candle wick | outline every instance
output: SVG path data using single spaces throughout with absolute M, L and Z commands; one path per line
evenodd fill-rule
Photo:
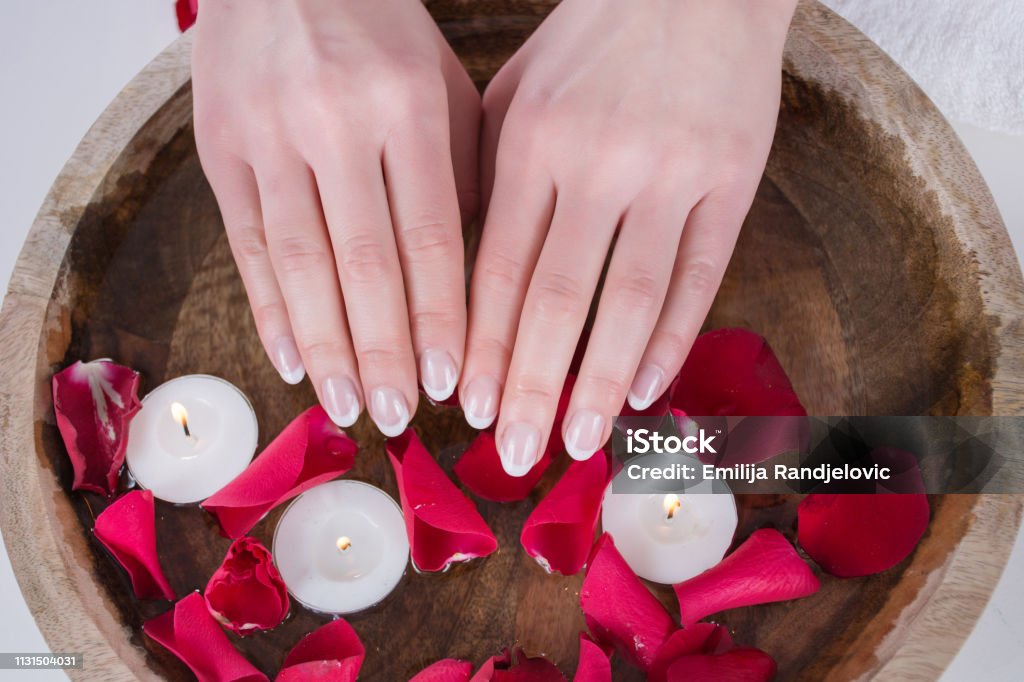
M 190 431 L 188 423 L 187 418 L 183 418 L 181 423 L 184 431 L 185 436 L 190 440 L 193 440 L 193 437 Z

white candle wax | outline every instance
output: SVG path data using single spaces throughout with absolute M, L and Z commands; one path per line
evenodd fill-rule
M 288 506 L 275 528 L 272 552 L 279 571 L 292 596 L 309 609 L 323 613 L 346 614 L 361 611 L 378 603 L 394 590 L 405 572 L 410 553 L 402 512 L 393 499 L 383 491 L 366 483 L 349 480 L 336 480 L 318 486 L 301 495 Z
M 611 534 L 617 548 L 631 568 L 638 576 L 657 583 L 676 584 L 697 575 L 717 564 L 723 557 L 731 544 L 737 524 L 737 514 L 734 496 L 729 492 L 683 494 L 679 495 L 623 493 L 614 494 L 609 486 L 605 495 L 602 513 L 603 530 Z
M 206 375 L 188 375 L 163 383 L 144 397 L 141 409 L 130 423 L 126 459 L 130 473 L 139 485 L 150 490 L 158 499 L 181 504 L 200 502 L 221 488 L 242 472 L 251 461 L 257 447 L 258 427 L 254 411 L 247 398 L 234 386 L 223 379 Z

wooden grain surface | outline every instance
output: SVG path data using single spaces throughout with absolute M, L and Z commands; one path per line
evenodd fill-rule
M 767 171 L 709 323 L 746 325 L 767 335 L 811 411 L 817 414 L 1021 414 L 1022 282 L 1014 254 L 988 191 L 952 131 L 909 79 L 864 37 L 819 5 L 803 4 L 797 12 L 787 49 L 779 130 Z M 187 35 L 172 46 L 131 83 L 90 131 L 56 182 L 34 225 L 12 279 L 0 323 L 0 522 L 22 591 L 52 649 L 85 652 L 86 668 L 71 674 L 81 680 L 188 679 L 184 666 L 139 634 L 140 622 L 168 605 L 133 601 L 125 578 L 93 540 L 88 529 L 105 501 L 89 494 L 68 494 L 70 473 L 54 424 L 47 381 L 55 369 L 75 359 L 110 356 L 143 372 L 144 389 L 184 372 L 210 372 L 231 380 L 249 394 L 258 412 L 263 443 L 315 398 L 308 386 L 284 386 L 261 352 L 222 230 L 219 214 L 197 162 L 191 132 Z M 721 616 L 739 641 L 764 648 L 777 658 L 782 679 L 934 679 L 970 632 L 998 579 L 1021 519 L 1019 496 L 935 496 L 930 531 L 911 558 L 882 575 L 856 580 L 825 579 L 822 591 L 808 600 L 739 610 Z M 517 546 L 520 525 L 558 468 L 530 500 L 514 505 L 479 504 L 502 544 L 496 555 L 440 576 L 411 575 L 380 608 L 351 620 L 367 646 L 366 679 L 402 679 L 435 658 L 454 654 L 481 661 L 507 643 L 548 655 L 568 673 L 575 664 L 579 579 L 547 577 Z M 483 84 L 552 6 L 549 1 L 444 1 L 427 3 L 478 83 Z M 201 511 L 158 505 L 158 532 L 169 578 L 179 592 L 202 586 L 228 546 Z M 323 618 L 297 608 L 284 627 L 235 644 L 261 668 L 273 673 L 287 648 Z M 471 434 L 456 411 L 438 411 L 424 403 L 413 426 L 449 468 Z M 764 496 L 741 500 L 741 537 L 766 523 L 792 534 L 795 498 Z M 354 430 L 363 448 L 354 476 L 395 491 L 379 438 L 364 420 Z M 255 534 L 268 543 L 279 509 L 256 527 Z M 619 666 L 616 679 L 631 679 L 631 672 Z

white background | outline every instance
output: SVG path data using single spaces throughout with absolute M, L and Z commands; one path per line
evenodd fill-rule
M 6 31 L 0 46 L 0 91 L 5 96 L 0 114 L 0 147 L 4 159 L 0 171 L 0 283 L 6 283 L 31 222 L 55 176 L 89 126 L 126 82 L 177 35 L 172 0 L 7 0 L 0 5 L 0 24 Z M 976 629 L 947 672 L 943 680 L 985 679 L 989 682 L 1020 679 L 1021 652 L 1024 648 L 1024 545 L 1018 537 L 1011 562 Z M 1024 190 L 1021 186 L 1024 137 L 998 134 L 954 122 L 991 188 L 1019 253 L 1024 245 Z M 43 652 L 48 650 L 21 596 L 4 547 L 0 543 L 0 651 Z M 62 671 L 0 673 L 0 680 L 66 680 Z

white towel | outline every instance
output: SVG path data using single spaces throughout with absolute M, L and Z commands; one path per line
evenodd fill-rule
M 931 98 L 946 117 L 1003 133 L 1024 134 L 1024 0 L 822 0 L 867 35 L 900 64 Z

